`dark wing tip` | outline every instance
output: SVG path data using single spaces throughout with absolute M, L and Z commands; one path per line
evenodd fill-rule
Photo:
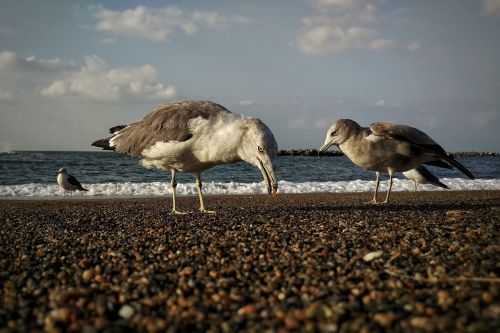
M 126 125 L 117 125 L 119 126 L 115 126 L 109 129 L 109 132 L 112 134 L 114 134 L 119 131 L 128 126 Z
M 68 182 L 74 186 L 76 186 L 79 190 L 84 191 L 88 191 L 88 190 L 83 188 L 81 184 L 74 176 L 70 175 L 68 175 L 68 179 L 67 177 Z
M 96 147 L 103 148 L 103 150 L 115 150 L 115 147 L 111 147 L 109 142 L 110 138 L 105 138 L 107 139 L 101 139 L 94 142 L 91 145 Z

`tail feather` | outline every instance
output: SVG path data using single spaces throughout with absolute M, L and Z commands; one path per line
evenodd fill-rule
M 454 168 L 445 162 L 441 160 L 437 160 L 435 161 L 426 162 L 423 164 L 437 167 L 449 169 L 453 169 Z
M 449 187 L 440 181 L 438 180 L 434 182 L 431 183 L 434 185 L 442 188 L 450 190 L 449 189 Z
M 110 142 L 109 142 L 112 137 L 108 137 L 110 138 L 101 139 L 94 142 L 90 145 L 97 147 L 103 148 L 103 150 L 115 150 L 115 147 L 111 146 L 110 147 Z
M 460 163 L 450 156 L 446 155 L 444 158 L 445 160 L 463 173 L 471 179 L 475 179 L 474 175 L 468 170 Z

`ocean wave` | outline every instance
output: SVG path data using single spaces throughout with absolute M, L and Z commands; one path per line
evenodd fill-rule
M 170 182 L 142 182 L 134 183 L 127 182 L 123 183 L 108 183 L 82 184 L 89 192 L 75 192 L 77 196 L 93 197 L 102 196 L 156 196 L 167 195 L 171 194 Z M 375 181 L 356 180 L 350 181 L 308 182 L 298 182 L 280 181 L 278 193 L 304 193 L 327 192 L 369 192 L 374 190 Z M 50 184 L 31 183 L 18 185 L 0 185 L 0 197 L 48 197 L 63 196 L 63 191 L 56 184 Z M 203 183 L 203 193 L 211 195 L 256 194 L 265 194 L 266 190 L 263 182 L 245 183 L 228 182 L 228 183 L 214 182 Z M 500 179 L 479 179 L 473 180 L 458 178 L 443 178 L 439 179 L 452 190 L 500 190 Z M 179 195 L 197 195 L 197 190 L 194 183 L 179 183 L 175 192 Z M 413 191 L 414 185 L 410 180 L 394 179 L 392 191 Z M 419 185 L 419 191 L 443 191 L 444 189 L 430 185 Z M 380 191 L 385 191 L 387 182 L 382 181 Z

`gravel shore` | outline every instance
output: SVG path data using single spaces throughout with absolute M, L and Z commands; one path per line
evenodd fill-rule
M 372 193 L 279 195 L 274 198 L 263 196 L 206 196 L 206 206 L 219 212 L 215 215 L 191 214 L 177 217 L 170 214 L 170 198 L 111 199 L 0 200 L 0 332 L 20 331 L 75 332 L 117 332 L 126 331 L 159 332 L 195 331 L 228 332 L 246 331 L 251 332 L 499 332 L 500 326 L 500 191 L 437 191 L 415 193 L 393 192 L 390 204 L 371 205 L 367 203 Z M 197 210 L 198 197 L 179 197 L 178 209 Z

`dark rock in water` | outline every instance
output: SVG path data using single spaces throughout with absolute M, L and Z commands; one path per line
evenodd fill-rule
M 344 156 L 343 152 L 330 150 L 318 154 L 318 149 L 293 149 L 289 150 L 278 150 L 278 156 Z M 500 157 L 500 153 L 496 152 L 452 152 L 448 154 L 454 157 Z
M 315 157 L 320 156 L 343 156 L 343 153 L 339 151 L 335 151 L 331 150 L 324 152 L 320 152 L 316 149 L 293 149 L 291 150 L 279 150 L 278 152 L 278 156 L 311 156 Z

